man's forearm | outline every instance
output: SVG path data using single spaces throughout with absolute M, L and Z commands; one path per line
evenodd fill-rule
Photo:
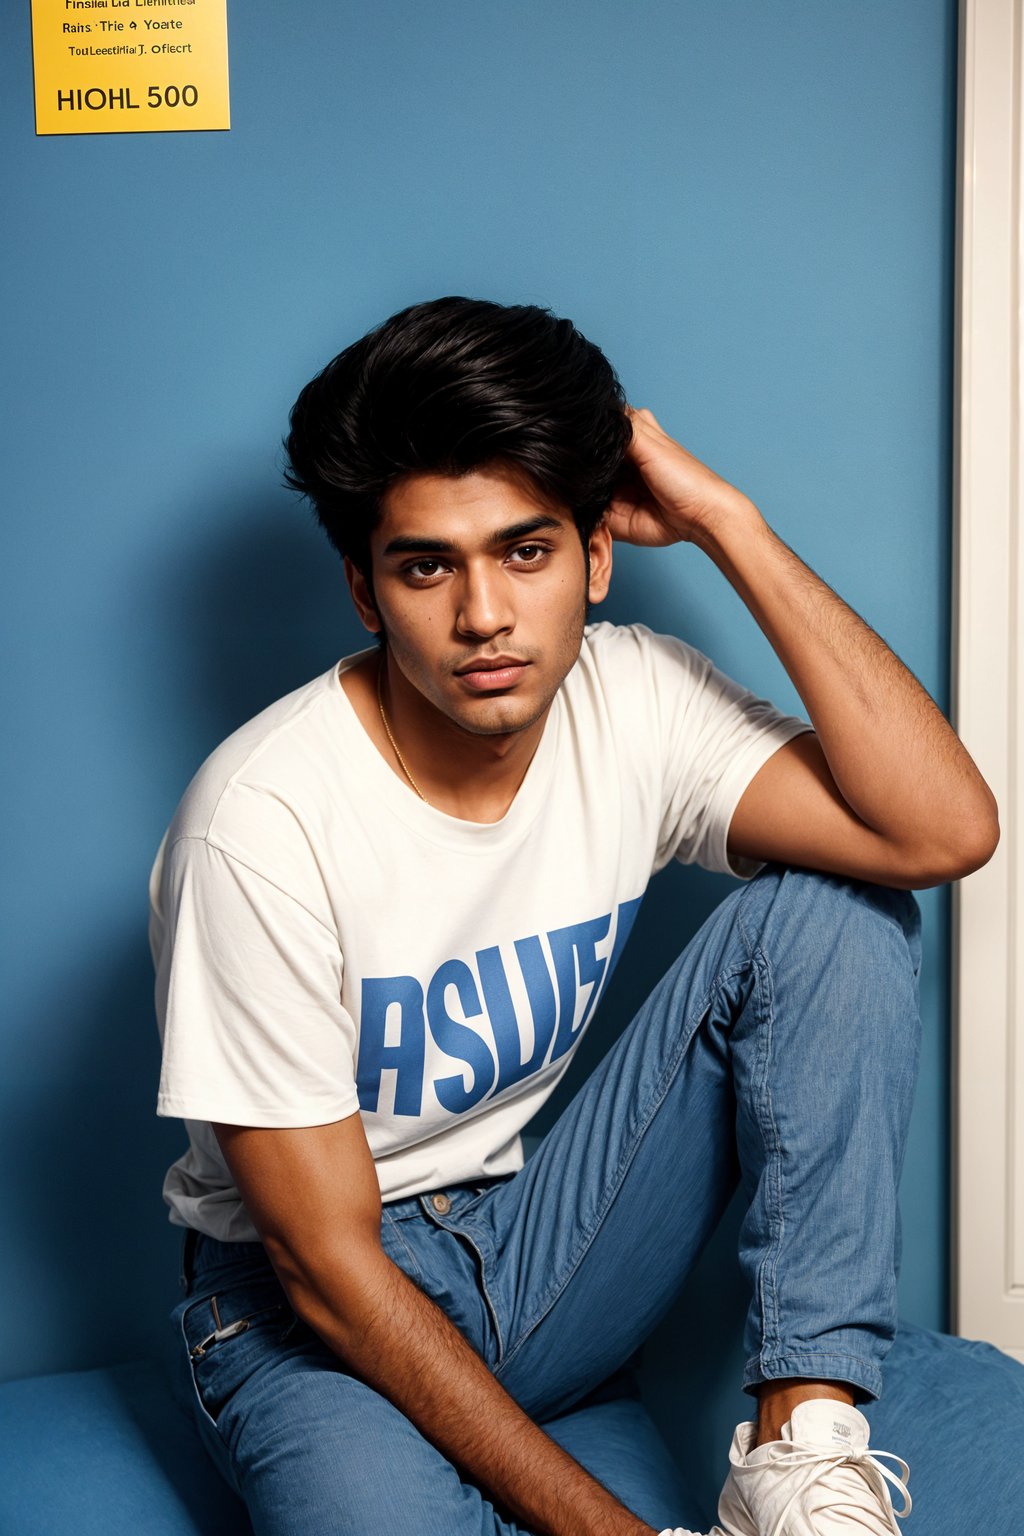
M 652 1528 L 633 1515 L 550 1438 L 516 1404 L 443 1311 L 379 1250 L 347 1262 L 343 1277 L 319 1273 L 314 1289 L 304 1290 L 300 1308 L 305 1319 L 351 1371 L 397 1406 L 433 1445 L 529 1529 L 552 1536 L 649 1536 Z
M 696 540 L 733 585 L 774 647 L 801 697 L 837 785 L 848 805 L 868 826 L 898 844 L 927 850 L 955 838 L 967 849 L 979 845 L 991 831 L 997 816 L 995 800 L 976 766 L 936 704 L 885 642 L 774 533 L 753 503 L 745 500 L 728 515 L 723 515 Z

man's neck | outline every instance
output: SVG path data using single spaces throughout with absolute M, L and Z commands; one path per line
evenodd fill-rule
M 393 668 L 383 691 L 384 719 L 378 699 L 378 672 L 385 659 L 373 654 L 341 674 L 340 683 L 365 731 L 395 775 L 434 808 L 459 819 L 487 824 L 500 820 L 511 806 L 543 735 L 548 712 L 521 731 L 483 736 L 467 731 L 434 707 Z

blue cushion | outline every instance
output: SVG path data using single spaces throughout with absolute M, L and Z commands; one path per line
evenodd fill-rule
M 0 1386 L 0 1532 L 14 1536 L 220 1536 L 253 1536 L 245 1510 L 208 1458 L 187 1411 L 174 1400 L 162 1364 L 136 1361 L 107 1368 L 25 1379 Z M 1024 1530 L 1024 1366 L 986 1344 L 959 1339 L 903 1324 L 886 1365 L 884 1396 L 867 1410 L 872 1423 L 872 1446 L 901 1455 L 911 1465 L 914 1508 L 906 1536 L 959 1536 L 980 1526 L 1012 1536 Z M 680 1382 L 680 1408 L 686 1399 L 685 1383 Z M 582 1458 L 585 1446 L 571 1446 Z
M 0 1386 L 0 1531 L 6 1536 L 159 1536 L 253 1536 L 245 1509 L 212 1464 L 189 1417 L 173 1398 L 162 1366 L 142 1360 L 105 1368 L 17 1380 Z
M 962 1536 L 981 1530 L 1016 1536 L 1024 1534 L 1024 1365 L 986 1343 L 953 1337 L 903 1323 L 884 1367 L 884 1391 L 879 1401 L 864 1410 L 871 1422 L 871 1446 L 896 1453 L 910 1465 L 913 1511 L 907 1522 L 907 1536 Z

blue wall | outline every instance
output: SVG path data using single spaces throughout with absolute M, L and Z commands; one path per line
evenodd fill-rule
M 880 632 L 947 709 L 955 28 L 953 0 L 832 6 L 801 0 L 671 0 L 555 6 L 536 0 L 231 5 L 232 131 L 223 133 L 34 138 L 27 4 L 8 23 L 2 96 L 8 219 L 3 294 L 9 377 L 4 404 L 6 723 L 13 750 L 3 771 L 8 863 L 0 1171 L 5 1240 L 0 1253 L 0 1376 L 93 1364 L 143 1353 L 173 1300 L 176 1241 L 159 1194 L 164 1170 L 181 1149 L 181 1125 L 154 1119 L 158 1054 L 144 926 L 147 868 L 181 790 L 204 755 L 246 716 L 359 643 L 335 558 L 280 482 L 280 439 L 297 389 L 333 352 L 403 304 L 450 292 L 543 303 L 571 316 L 617 365 L 631 398 L 756 501 L 776 530 Z M 932 1327 L 947 1321 L 948 891 L 925 892 L 924 1065 L 905 1180 L 904 1313 Z M 666 552 L 622 551 L 608 616 L 677 631 L 785 709 L 802 707 L 769 646 L 728 584 L 693 547 Z M 661 967 L 733 882 L 690 870 L 661 876 L 588 1053 L 590 1062 Z M 684 1334 L 695 1308 L 721 1311 L 720 1338 L 731 1339 L 741 1310 L 726 1233 L 715 1252 L 724 1280 L 697 1276 L 665 1339 L 707 1392 L 735 1392 L 719 1357 Z

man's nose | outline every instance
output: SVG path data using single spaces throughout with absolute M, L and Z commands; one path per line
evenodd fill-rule
M 485 637 L 514 628 L 515 617 L 509 578 L 501 570 L 467 570 L 461 584 L 456 622 L 458 633 Z

